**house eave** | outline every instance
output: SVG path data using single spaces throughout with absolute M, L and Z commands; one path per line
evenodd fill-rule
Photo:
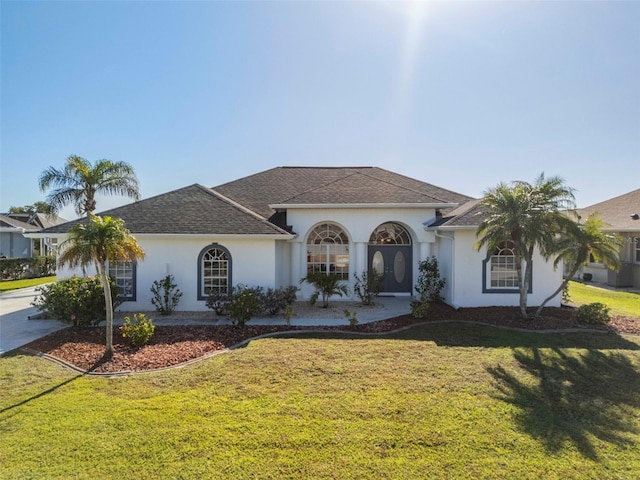
M 298 209 L 373 209 L 371 208 L 380 209 L 403 208 L 415 209 L 434 208 L 455 208 L 460 204 L 456 203 L 354 203 L 350 204 L 344 203 L 338 204 L 270 204 L 269 207 L 275 210 Z
M 296 238 L 297 234 L 219 234 L 213 233 L 197 234 L 175 233 L 140 233 L 132 232 L 132 235 L 138 238 L 178 238 L 201 239 L 209 239 L 213 237 L 217 238 L 232 239 L 262 239 L 285 240 L 290 240 Z M 47 234 L 37 233 L 23 235 L 29 238 L 62 238 L 66 237 L 67 233 L 51 233 Z
M 473 230 L 477 229 L 477 226 L 432 226 L 424 225 L 424 230 L 427 231 L 456 231 L 469 230 Z

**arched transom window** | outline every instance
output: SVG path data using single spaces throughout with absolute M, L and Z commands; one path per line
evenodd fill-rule
M 379 225 L 372 233 L 369 240 L 369 244 L 382 245 L 411 245 L 411 237 L 405 228 L 399 224 L 390 222 Z
M 199 256 L 199 284 L 198 295 L 199 299 L 204 299 L 211 294 L 220 293 L 228 293 L 231 283 L 231 257 L 228 250 L 220 245 L 215 244 L 209 246 L 202 250 Z
M 333 224 L 325 223 L 317 226 L 310 232 L 307 242 L 307 272 L 311 273 L 315 272 L 334 273 L 338 275 L 344 280 L 348 280 L 349 274 L 349 241 L 345 232 L 338 226 Z
M 516 258 L 513 249 L 513 245 L 509 243 L 505 243 L 496 248 L 490 260 L 491 265 L 490 270 L 490 284 L 492 288 L 515 288 L 519 286 L 519 282 L 518 273 L 516 269 Z

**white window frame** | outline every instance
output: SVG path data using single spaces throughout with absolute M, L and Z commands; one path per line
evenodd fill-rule
M 114 279 L 115 285 L 119 288 L 118 298 L 124 301 L 136 301 L 136 266 L 135 262 L 129 261 L 110 261 L 108 265 L 108 275 Z
M 350 260 L 349 249 L 349 239 L 343 228 L 333 223 L 322 223 L 313 228 L 309 234 L 307 240 L 307 273 L 321 272 L 327 274 L 331 273 L 339 275 L 342 280 L 349 281 L 349 264 Z

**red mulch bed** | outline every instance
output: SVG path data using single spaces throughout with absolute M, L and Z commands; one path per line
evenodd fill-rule
M 586 327 L 577 323 L 573 316 L 574 309 L 568 308 L 546 308 L 542 319 L 524 321 L 520 319 L 519 309 L 510 307 L 486 307 L 455 310 L 444 304 L 431 305 L 428 320 L 417 320 L 407 315 L 386 320 L 353 326 L 329 327 L 300 327 L 247 325 L 243 330 L 232 326 L 196 325 L 157 326 L 150 343 L 140 348 L 135 348 L 124 342 L 118 328 L 114 328 L 114 355 L 108 359 L 103 358 L 105 327 L 70 328 L 64 329 L 32 342 L 24 347 L 54 356 L 83 370 L 104 373 L 143 371 L 169 367 L 236 345 L 244 340 L 265 334 L 296 330 L 352 331 L 366 333 L 381 333 L 395 330 L 402 327 L 427 321 L 450 320 L 460 320 L 485 323 L 507 327 L 534 330 L 560 329 Z M 596 328 L 613 333 L 640 334 L 640 319 L 614 316 L 610 324 Z

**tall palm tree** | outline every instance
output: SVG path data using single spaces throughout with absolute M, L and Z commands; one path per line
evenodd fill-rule
M 621 265 L 619 255 L 620 249 L 623 245 L 623 241 L 619 236 L 601 231 L 604 223 L 597 215 L 591 214 L 583 225 L 576 224 L 571 230 L 563 232 L 557 242 L 558 253 L 554 263 L 555 268 L 563 260 L 568 267 L 568 274 L 564 279 L 560 286 L 554 293 L 544 300 L 537 310 L 535 316 L 539 316 L 545 304 L 559 294 L 567 285 L 570 279 L 574 277 L 582 266 L 589 262 L 591 254 L 595 261 L 604 264 L 607 268 L 618 271 Z
M 103 218 L 90 214 L 88 223 L 80 223 L 75 225 L 69 230 L 67 238 L 61 245 L 61 251 L 58 261 L 60 266 L 68 265 L 72 268 L 95 265 L 104 289 L 106 316 L 106 355 L 111 355 L 113 351 L 113 307 L 110 287 L 107 275 L 107 261 L 136 261 L 144 258 L 144 252 L 125 225 L 123 220 L 107 216 Z
M 40 189 L 44 192 L 53 189 L 47 196 L 47 201 L 52 207 L 52 213 L 56 213 L 66 205 L 73 204 L 76 212 L 80 216 L 87 216 L 95 211 L 96 207 L 95 194 L 122 195 L 139 200 L 139 184 L 132 166 L 124 162 L 114 162 L 104 159 L 98 161 L 93 165 L 82 157 L 70 155 L 62 171 L 51 166 L 41 173 L 39 180 Z
M 508 241 L 513 247 L 516 271 L 519 281 L 519 306 L 522 317 L 527 318 L 527 298 L 535 248 L 537 248 L 546 260 L 556 252 L 557 233 L 571 228 L 575 223 L 565 212 L 575 212 L 575 202 L 573 190 L 565 185 L 561 178 L 556 176 L 546 179 L 543 173 L 538 176 L 533 184 L 518 180 L 510 185 L 503 182 L 485 192 L 482 203 L 487 212 L 487 216 L 478 227 L 476 234 L 479 238 L 475 245 L 476 249 L 486 246 L 489 253 Z

